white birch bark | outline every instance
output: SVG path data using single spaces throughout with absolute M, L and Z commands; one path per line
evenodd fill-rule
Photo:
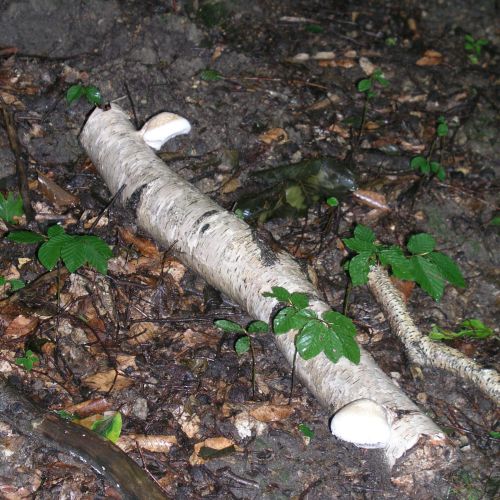
M 310 297 L 311 308 L 320 313 L 331 308 L 320 300 L 316 290 L 303 274 L 297 263 L 286 253 L 276 254 L 261 241 L 247 224 L 225 210 L 167 167 L 144 142 L 123 111 L 116 105 L 109 110 L 96 109 L 89 118 L 81 133 L 81 143 L 114 195 L 125 184 L 121 197 L 124 203 L 130 202 L 132 195 L 136 200 L 135 210 L 139 225 L 157 241 L 167 246 L 173 245 L 180 259 L 226 295 L 246 309 L 253 318 L 270 322 L 277 301 L 262 296 L 263 292 L 270 291 L 272 286 L 281 286 L 290 291 L 306 292 Z M 351 402 L 365 397 L 374 400 L 395 414 L 390 440 L 385 452 L 389 466 L 426 435 L 436 455 L 446 442 L 443 432 L 381 371 L 367 352 L 362 349 L 361 361 L 358 366 L 343 358 L 335 365 L 322 354 L 308 361 L 297 357 L 296 373 L 300 379 L 324 406 L 330 411 L 339 409 Z M 276 337 L 276 342 L 290 364 L 294 360 L 294 334 Z

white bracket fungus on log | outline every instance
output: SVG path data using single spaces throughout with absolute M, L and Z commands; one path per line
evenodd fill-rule
M 96 109 L 90 116 L 81 133 L 81 143 L 113 194 L 123 188 L 121 199 L 124 204 L 130 203 L 133 196 L 138 224 L 158 242 L 168 247 L 173 246 L 180 259 L 222 292 L 246 309 L 252 317 L 270 323 L 277 301 L 262 296 L 274 286 L 283 287 L 292 292 L 304 292 L 309 295 L 311 308 L 319 314 L 331 308 L 318 297 L 318 293 L 291 256 L 284 252 L 276 254 L 263 242 L 247 224 L 222 208 L 169 168 L 144 141 L 141 133 L 135 130 L 124 111 L 113 104 L 109 110 Z M 386 424 L 390 426 L 385 447 L 387 462 L 391 468 L 397 459 L 421 440 L 420 444 L 439 465 L 445 459 L 439 458 L 448 445 L 444 434 L 378 367 L 369 353 L 362 349 L 360 363 L 356 365 L 343 358 L 335 365 L 322 354 L 308 361 L 297 358 L 296 374 L 325 408 L 333 412 L 357 400 L 370 399 L 385 409 L 385 415 L 398 415 Z M 276 343 L 291 365 L 295 354 L 294 332 L 276 337 Z M 155 135 L 153 148 L 163 140 Z M 166 137 L 172 136 L 167 127 L 163 131 Z M 148 131 L 153 122 L 142 128 Z M 176 128 L 173 135 L 183 132 Z M 379 423 L 381 415 L 379 411 L 376 418 Z

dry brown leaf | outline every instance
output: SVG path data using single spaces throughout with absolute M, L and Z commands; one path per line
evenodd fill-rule
M 390 207 L 388 206 L 386 198 L 383 194 L 372 191 L 359 189 L 352 193 L 353 197 L 362 204 L 370 207 L 385 210 L 390 210 Z
M 324 68 L 331 67 L 335 67 L 337 66 L 337 62 L 334 60 L 318 60 L 317 64 L 319 65 L 317 66 Z
M 145 343 L 149 341 L 158 336 L 161 328 L 159 324 L 148 322 L 140 322 L 138 323 L 133 323 L 129 329 L 128 336 L 128 343 L 132 345 L 137 345 Z
M 72 413 L 82 418 L 95 414 L 103 413 L 111 409 L 111 404 L 104 398 L 96 398 L 84 401 L 80 403 L 66 407 L 65 411 Z
M 335 60 L 335 66 L 345 69 L 349 69 L 355 66 L 356 64 L 355 60 L 352 58 L 347 57 L 345 58 L 340 58 Z
M 177 438 L 173 435 L 154 435 L 132 434 L 122 435 L 117 442 L 116 445 L 125 452 L 136 450 L 137 446 L 148 451 L 158 453 L 168 453 L 172 447 L 177 444 Z
M 39 322 L 38 318 L 34 316 L 28 317 L 21 315 L 19 315 L 11 321 L 6 328 L 3 336 L 12 339 L 18 339 L 28 335 L 32 333 L 37 327 Z
M 239 178 L 232 178 L 226 182 L 222 187 L 220 191 L 224 194 L 228 194 L 233 192 L 237 190 L 241 186 L 241 182 Z
M 381 127 L 380 126 L 378 123 L 371 121 L 367 121 L 365 124 L 364 128 L 367 130 L 376 130 Z
M 350 131 L 345 128 L 337 124 L 332 124 L 328 129 L 329 131 L 337 134 L 344 139 L 348 139 L 350 136 Z
M 218 44 L 215 48 L 213 53 L 211 57 L 211 61 L 212 63 L 219 59 L 225 49 L 225 46 L 223 45 Z
M 404 94 L 404 95 L 399 96 L 396 98 L 399 103 L 406 103 L 423 102 L 427 101 L 429 95 L 425 94 L 421 94 L 415 95 Z
M 135 247 L 138 252 L 147 257 L 155 257 L 159 256 L 159 252 L 157 246 L 152 240 L 141 237 L 136 235 L 131 231 L 125 228 L 119 228 L 119 234 L 124 243 L 129 244 Z
M 134 384 L 133 380 L 121 374 L 117 373 L 114 369 L 112 369 L 94 374 L 83 379 L 84 384 L 94 390 L 100 392 L 107 392 L 111 390 L 113 392 L 122 390 Z
M 288 141 L 288 136 L 285 130 L 281 128 L 274 128 L 265 132 L 259 136 L 259 140 L 264 143 L 269 145 L 274 142 L 278 142 L 280 144 L 284 143 Z
M 25 109 L 25 105 L 20 101 L 19 101 L 15 95 L 9 93 L 4 91 L 0 91 L 0 96 L 7 105 L 17 107 L 15 108 L 21 109 Z
M 201 465 L 205 463 L 205 460 L 198 455 L 199 451 L 204 447 L 210 448 L 216 450 L 222 450 L 231 446 L 235 445 L 233 441 L 227 438 L 220 436 L 222 437 L 209 438 L 205 440 L 194 445 L 194 451 L 189 460 L 191 465 Z
M 431 66 L 440 65 L 443 61 L 443 55 L 439 52 L 431 49 L 424 52 L 424 56 L 417 60 L 416 65 L 421 66 Z
M 401 280 L 391 275 L 391 281 L 395 287 L 401 294 L 405 303 L 407 303 L 415 286 L 415 282 L 411 281 L 407 281 Z
M 280 421 L 286 419 L 294 412 L 294 408 L 288 405 L 281 405 L 265 404 L 249 411 L 249 414 L 257 420 L 264 422 L 271 422 Z

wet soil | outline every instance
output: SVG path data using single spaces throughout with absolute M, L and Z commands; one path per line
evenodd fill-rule
M 24 149 L 39 230 L 61 221 L 68 232 L 83 232 L 108 205 L 111 197 L 78 143 L 78 134 L 92 106 L 83 99 L 68 106 L 64 96 L 69 86 L 78 83 L 98 86 L 104 98 L 127 109 L 140 127 L 154 113 L 166 110 L 185 116 L 193 125 L 192 133 L 169 142 L 160 154 L 182 175 L 230 210 L 241 197 L 258 191 L 253 172 L 314 158 L 333 157 L 354 172 L 358 187 L 383 195 L 391 210 L 379 211 L 346 194 L 335 216 L 323 201 L 311 206 L 306 216 L 279 217 L 261 224 L 304 265 L 333 308 L 341 310 L 348 278 L 341 267 L 347 255 L 338 238 L 349 236 L 356 222 L 371 226 L 382 242 L 403 244 L 412 233 L 427 232 L 435 236 L 439 248 L 458 262 L 469 284 L 465 290 L 448 287 L 439 304 L 416 288 L 407 303 L 419 327 L 427 333 L 434 323 L 453 330 L 465 318 L 477 318 L 493 328 L 496 335 L 482 341 L 462 339 L 451 344 L 483 364 L 498 367 L 499 229 L 490 222 L 498 215 L 499 160 L 498 123 L 499 55 L 498 6 L 495 1 L 377 2 L 262 1 L 182 2 L 91 0 L 76 2 L 0 1 L 0 46 L 18 49 L 0 53 L 0 95 L 14 113 L 18 135 Z M 446 431 L 460 455 L 446 471 L 418 471 L 413 481 L 388 473 L 379 450 L 360 450 L 333 438 L 328 429 L 329 414 L 295 381 L 268 334 L 254 338 L 255 374 L 251 356 L 234 353 L 235 335 L 223 334 L 213 326 L 214 319 L 227 318 L 246 325 L 251 319 L 178 262 L 168 249 L 158 249 L 137 229 L 131 213 L 113 203 L 94 231 L 114 248 L 108 279 L 86 269 L 64 279 L 59 300 L 54 282 L 20 292 L 15 306 L 1 311 L 1 372 L 42 407 L 59 410 L 98 397 L 105 399 L 104 409 L 122 412 L 124 433 L 169 436 L 175 444 L 163 452 L 133 449 L 128 453 L 158 480 L 169 498 L 314 499 L 343 498 L 494 498 L 498 493 L 498 440 L 492 436 L 498 417 L 495 406 L 476 389 L 443 372 L 412 367 L 366 287 L 353 288 L 348 312 L 358 326 L 360 341 L 398 385 Z M 33 442 L 1 424 L 0 495 L 6 498 L 119 498 L 116 488 L 76 459 Z M 0 274 L 31 282 L 44 273 L 31 248 L 0 240 Z M 409 167 L 412 156 L 429 153 L 438 117 L 444 115 L 451 132 L 433 152 L 447 172 L 444 180 L 423 178 Z M 15 163 L 5 130 L 0 127 L 0 189 L 16 190 Z M 389 82 L 369 103 L 363 120 L 365 100 L 355 84 L 379 67 Z M 202 461 L 194 452 L 194 444 L 223 436 L 233 447 Z M 465 34 L 489 40 L 474 64 L 464 48 Z M 30 347 L 40 358 L 33 372 L 24 371 L 13 361 Z M 52 188 L 42 190 L 39 174 L 45 175 L 76 198 L 64 201 Z M 309 440 L 298 429 L 304 423 L 315 433 Z M 19 317 L 35 319 L 27 325 L 12 322 Z M 280 407 L 279 419 L 269 415 L 273 407 Z M 251 416 L 255 408 L 264 408 L 264 416 Z

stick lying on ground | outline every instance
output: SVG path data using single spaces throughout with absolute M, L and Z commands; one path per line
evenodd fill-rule
M 155 239 L 166 246 L 174 246 L 179 258 L 217 288 L 245 308 L 252 317 L 270 323 L 277 302 L 261 295 L 275 286 L 309 294 L 311 307 L 319 314 L 331 308 L 319 299 L 317 291 L 304 275 L 296 262 L 285 252 L 276 254 L 262 241 L 248 225 L 221 207 L 167 167 L 145 142 L 148 123 L 143 128 L 143 133 L 136 131 L 125 113 L 116 105 L 105 111 L 97 109 L 92 113 L 82 131 L 80 141 L 113 194 L 126 185 L 121 195 L 122 202 L 134 207 L 139 225 Z M 421 439 L 422 448 L 431 461 L 443 464 L 442 452 L 446 447 L 445 436 L 433 422 L 419 410 L 377 366 L 369 354 L 362 349 L 360 364 L 356 365 L 343 358 L 335 365 L 322 354 L 309 361 L 297 358 L 296 372 L 300 379 L 324 406 L 331 411 L 337 410 L 354 401 L 365 398 L 373 400 L 387 410 L 388 424 L 391 428 L 385 448 L 386 458 L 390 466 Z M 291 365 L 295 354 L 294 333 L 276 337 L 276 342 Z M 185 125 L 173 127 L 173 135 L 187 132 L 190 128 Z M 363 425 L 370 426 L 372 414 L 368 413 L 359 421 Z M 158 140 L 155 136 L 154 147 L 158 149 Z

